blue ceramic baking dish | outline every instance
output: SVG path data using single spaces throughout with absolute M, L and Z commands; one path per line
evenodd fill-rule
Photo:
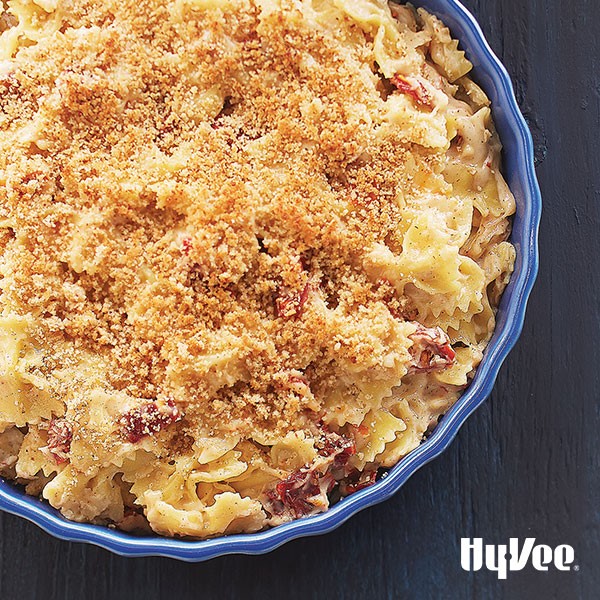
M 17 487 L 0 479 L 0 508 L 32 521 L 54 536 L 67 540 L 92 543 L 122 555 L 131 556 L 161 555 L 188 561 L 202 561 L 221 555 L 237 553 L 258 554 L 267 552 L 294 538 L 325 533 L 339 526 L 358 511 L 387 499 L 397 491 L 415 471 L 434 458 L 447 448 L 466 419 L 490 394 L 500 366 L 516 342 L 522 328 L 527 301 L 537 273 L 538 263 L 537 235 L 541 213 L 541 197 L 535 174 L 532 137 L 516 102 L 509 75 L 491 50 L 473 16 L 456 0 L 412 0 L 413 4 L 423 7 L 441 18 L 460 42 L 474 66 L 474 77 L 491 98 L 495 122 L 504 147 L 504 173 L 517 202 L 511 241 L 517 248 L 517 259 L 514 273 L 501 301 L 495 334 L 472 383 L 466 392 L 446 415 L 430 438 L 389 471 L 388 475 L 377 483 L 342 500 L 325 513 L 296 521 L 258 533 L 234 535 L 201 541 L 191 541 L 163 538 L 158 536 L 138 537 L 104 527 L 67 521 L 45 502 L 27 495 Z

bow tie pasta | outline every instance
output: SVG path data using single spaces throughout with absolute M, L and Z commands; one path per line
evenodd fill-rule
M 326 510 L 332 502 L 374 483 L 379 475 L 417 447 L 468 385 L 494 330 L 496 309 L 513 267 L 516 252 L 508 240 L 515 203 L 500 171 L 500 146 L 485 93 L 467 76 L 472 67 L 441 21 L 419 8 L 373 0 L 4 0 L 0 27 L 0 473 L 44 498 L 70 519 L 174 536 L 204 537 L 260 529 Z

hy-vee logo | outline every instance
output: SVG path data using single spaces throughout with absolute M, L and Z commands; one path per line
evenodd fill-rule
M 526 538 L 521 548 L 517 538 L 510 538 L 508 545 L 484 545 L 482 538 L 461 538 L 461 567 L 467 571 L 477 571 L 484 567 L 489 570 L 497 572 L 498 579 L 506 579 L 508 571 L 520 571 L 530 562 L 537 571 L 548 571 L 551 564 L 560 571 L 578 570 L 578 566 L 573 564 L 575 559 L 573 546 L 565 544 L 560 545 L 555 548 L 542 544 L 535 545 L 535 538 Z

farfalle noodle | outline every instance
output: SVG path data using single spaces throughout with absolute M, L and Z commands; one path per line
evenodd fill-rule
M 257 530 L 326 510 L 332 501 L 367 486 L 419 445 L 469 384 L 494 330 L 496 309 L 513 268 L 515 250 L 508 240 L 515 201 L 500 171 L 500 145 L 486 94 L 469 78 L 471 65 L 443 23 L 420 8 L 373 0 L 4 0 L 0 28 L 0 474 L 42 497 L 70 519 L 171 536 L 203 537 Z

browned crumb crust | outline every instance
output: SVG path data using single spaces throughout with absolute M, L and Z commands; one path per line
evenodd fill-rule
M 218 351 L 223 330 L 239 341 L 240 379 L 213 389 L 207 378 L 190 376 L 175 396 L 185 407 L 186 421 L 199 421 L 213 432 L 233 418 L 251 435 L 255 427 L 288 430 L 302 428 L 305 411 L 319 412 L 319 400 L 290 383 L 290 373 L 326 374 L 333 332 L 310 306 L 315 288 L 328 305 L 350 312 L 361 306 L 385 301 L 399 316 L 408 308 L 388 284 L 374 285 L 362 270 L 363 255 L 376 241 L 399 248 L 397 188 L 412 192 L 409 153 L 421 155 L 432 170 L 439 169 L 439 156 L 404 142 L 401 128 L 383 138 L 374 136 L 374 126 L 352 118 L 355 104 L 372 102 L 372 88 L 352 70 L 352 60 L 340 60 L 336 40 L 287 22 L 276 24 L 276 34 L 258 25 L 256 8 L 242 13 L 208 12 L 175 27 L 162 2 L 65 3 L 63 28 L 51 45 L 38 45 L 0 79 L 1 130 L 7 132 L 43 115 L 44 126 L 32 142 L 4 149 L 5 185 L 0 186 L 1 215 L 15 224 L 3 234 L 3 248 L 17 253 L 19 269 L 3 298 L 40 319 L 39 342 L 47 348 L 61 341 L 102 354 L 109 363 L 109 384 L 135 397 L 154 398 L 164 391 L 167 368 L 185 370 L 189 356 Z M 216 107 L 198 97 L 198 90 L 218 89 L 225 102 Z M 374 350 L 358 341 L 346 351 L 358 360 Z M 296 48 L 310 51 L 316 66 L 300 67 Z M 96 36 L 80 37 L 79 27 L 99 27 Z M 75 259 L 66 252 L 75 239 L 79 245 Z M 239 43 L 230 49 L 219 42 L 229 36 Z M 168 172 L 160 165 L 173 161 Z

